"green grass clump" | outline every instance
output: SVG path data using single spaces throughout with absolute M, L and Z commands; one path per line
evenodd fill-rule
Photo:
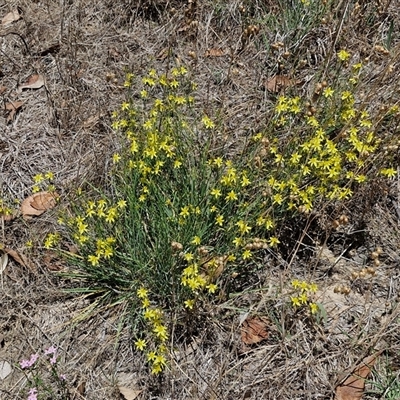
M 265 129 L 248 140 L 244 148 L 230 156 L 214 144 L 219 128 L 209 116 L 200 112 L 193 93 L 197 86 L 189 80 L 186 68 L 177 67 L 162 76 L 153 69 L 139 81 L 128 73 L 125 83 L 129 97 L 114 114 L 113 128 L 121 133 L 121 151 L 114 154 L 108 193 L 97 191 L 98 195 L 82 193 L 73 203 L 73 213 L 66 213 L 61 220 L 78 250 L 77 254 L 69 254 L 70 261 L 76 268 L 68 275 L 86 284 L 75 291 L 98 295 L 97 304 L 124 304 L 133 317 L 137 348 L 145 351 L 153 373 L 160 373 L 166 365 L 168 330 L 168 313 L 195 312 L 201 302 L 216 293 L 225 276 L 233 276 L 238 273 L 251 274 L 251 266 L 259 252 L 280 245 L 279 229 L 295 215 L 324 207 L 327 203 L 344 201 L 376 174 L 377 154 L 381 141 L 374 130 L 377 121 L 364 106 L 358 107 L 355 95 L 356 81 L 343 80 L 340 76 L 330 84 L 324 82 L 317 87 L 312 100 L 286 95 L 279 96 Z M 47 247 L 54 247 L 60 236 L 47 237 Z M 302 291 L 292 303 L 309 303 Z M 383 175 L 393 176 L 395 172 L 391 167 L 380 168 Z M 344 51 L 339 54 L 339 63 L 347 62 L 350 55 Z M 352 66 L 351 79 L 355 80 L 361 66 Z M 310 302 L 310 313 L 317 313 L 316 305 Z

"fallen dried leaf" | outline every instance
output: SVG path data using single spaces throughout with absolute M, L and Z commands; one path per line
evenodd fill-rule
M 13 101 L 15 102 L 10 102 L 5 104 L 5 110 L 9 112 L 9 114 L 6 120 L 7 123 L 13 120 L 15 115 L 18 110 L 24 103 L 25 102 L 17 101 Z
M 24 218 L 28 218 L 32 216 L 38 216 L 42 214 L 49 209 L 54 208 L 57 203 L 57 200 L 59 196 L 57 193 L 41 192 L 32 195 L 27 198 L 22 202 L 21 207 L 21 211 Z
M 18 9 L 15 9 L 4 16 L 2 20 L 2 24 L 5 28 L 6 27 L 10 25 L 14 22 L 19 20 L 21 18 L 21 14 L 20 16 Z
M 281 75 L 277 75 L 273 77 L 266 80 L 264 84 L 266 89 L 271 92 L 276 93 L 277 93 L 295 84 L 295 82 L 291 79 L 285 76 Z
M 213 49 L 208 49 L 205 53 L 205 57 L 220 57 L 225 55 L 225 52 L 220 48 L 211 48 Z
M 48 270 L 53 271 L 60 271 L 64 269 L 65 267 L 56 253 L 52 251 L 47 251 L 44 256 L 42 261 L 45 266 L 46 266 Z
M 160 60 L 164 60 L 169 56 L 172 54 L 171 48 L 170 47 L 166 47 L 162 49 L 161 49 L 159 53 L 156 56 L 156 58 Z
M 2 250 L 10 256 L 18 263 L 23 266 L 29 269 L 33 272 L 36 272 L 37 270 L 34 264 L 30 262 L 28 258 L 25 255 L 14 250 L 6 247 L 5 246 Z
M 344 382 L 337 386 L 335 400 L 361 400 L 364 393 L 365 381 L 370 373 L 373 366 L 377 358 L 383 351 L 378 351 L 378 352 L 364 359 L 361 364 L 354 368 L 353 372 L 351 374 Z
M 85 393 L 86 387 L 86 383 L 87 382 L 83 381 L 79 383 L 76 389 L 76 390 L 82 397 Z
M 12 213 L 8 214 L 1 214 L 0 212 L 0 221 L 7 222 L 11 221 L 17 217 L 18 212 L 13 210 Z
M 99 113 L 101 114 L 94 115 L 90 117 L 86 120 L 83 123 L 83 127 L 87 129 L 89 128 L 93 128 L 99 121 L 104 115 L 104 113 Z
M 0 95 L 6 91 L 7 89 L 8 88 L 4 86 L 0 86 Z
M 136 399 L 138 395 L 143 391 L 141 390 L 137 390 L 131 389 L 127 387 L 122 386 L 118 386 L 118 388 L 120 392 L 126 400 L 132 400 Z
M 248 345 L 258 343 L 268 338 L 269 332 L 268 334 L 267 325 L 268 321 L 266 318 L 257 316 L 255 317 L 251 317 L 246 319 L 243 323 L 241 327 L 241 339 L 243 343 Z
M 5 252 L 1 255 L 0 260 L 0 273 L 1 275 L 4 271 L 8 263 L 8 254 Z
M 12 368 L 11 364 L 6 361 L 2 360 L 4 361 L 0 361 L 0 380 L 4 380 L 7 376 L 11 374 L 12 370 Z
M 23 89 L 36 89 L 41 88 L 44 84 L 44 77 L 41 75 L 34 74 L 36 75 L 31 75 L 25 83 L 18 86 L 17 91 L 17 93 L 21 93 Z
M 61 47 L 59 43 L 56 43 L 38 53 L 35 54 L 42 56 L 45 56 L 49 54 L 53 54 L 59 52 L 60 48 Z

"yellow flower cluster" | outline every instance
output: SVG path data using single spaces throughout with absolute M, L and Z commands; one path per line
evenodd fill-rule
M 311 314 L 315 314 L 319 311 L 319 305 L 311 300 L 312 295 L 315 294 L 318 289 L 317 285 L 314 283 L 308 283 L 305 281 L 300 281 L 296 279 L 291 282 L 292 286 L 296 292 L 296 296 L 291 296 L 291 302 L 294 308 L 299 307 L 307 305 L 309 307 Z
M 168 337 L 167 327 L 163 324 L 163 311 L 159 308 L 151 307 L 148 295 L 148 290 L 142 287 L 137 290 L 137 295 L 141 302 L 143 312 L 143 316 L 145 320 L 150 327 L 150 333 L 153 338 L 153 342 L 155 342 L 156 346 L 155 350 L 147 351 L 146 357 L 151 366 L 151 370 L 153 374 L 157 374 L 163 371 L 167 364 L 166 355 L 167 351 L 166 344 Z M 145 339 L 138 339 L 135 343 L 136 349 L 143 351 L 147 348 L 147 343 Z
M 56 232 L 57 233 L 49 233 L 46 237 L 44 241 L 44 248 L 49 249 L 53 248 L 60 242 L 61 238 L 60 234 Z
M 126 101 L 122 103 L 120 112 L 113 112 L 114 121 L 112 125 L 114 130 L 123 130 L 128 141 L 129 155 L 128 166 L 130 170 L 136 170 L 140 175 L 139 195 L 138 199 L 142 204 L 151 196 L 150 190 L 153 180 L 162 174 L 171 164 L 175 170 L 182 166 L 182 158 L 177 152 L 176 131 L 187 127 L 185 120 L 178 122 L 171 117 L 164 118 L 162 117 L 172 113 L 178 113 L 181 108 L 193 103 L 194 99 L 189 95 L 183 96 L 176 91 L 182 86 L 179 77 L 184 77 L 187 73 L 186 67 L 178 67 L 172 69 L 168 75 L 158 75 L 155 70 L 150 70 L 147 76 L 142 78 L 143 89 L 141 93 L 142 97 L 148 99 L 148 102 L 145 119 L 141 119 L 144 114 L 139 112 L 133 102 Z M 212 125 L 212 121 L 207 117 L 203 117 L 204 125 L 209 129 Z M 128 73 L 125 86 L 130 87 L 133 81 L 133 76 Z M 170 94 L 159 98 L 156 94 L 160 90 Z M 117 153 L 114 157 L 114 163 L 118 163 L 122 156 Z M 163 118 L 163 124 L 160 130 L 159 119 Z M 150 93 L 154 93 L 153 100 L 150 100 Z
M 34 175 L 33 180 L 34 184 L 32 188 L 32 192 L 35 193 L 42 191 L 54 192 L 55 191 L 55 187 L 53 183 L 52 183 L 54 179 L 54 175 L 53 172 L 49 171 L 43 174 L 41 173 Z
M 6 201 L 4 199 L 0 199 L 0 216 L 3 215 L 7 216 L 8 215 L 12 215 L 13 211 L 8 205 L 7 207 Z
M 209 257 L 208 252 L 204 247 L 199 247 L 196 257 L 193 253 L 188 252 L 183 255 L 183 257 L 189 265 L 182 271 L 181 278 L 181 282 L 182 286 L 189 288 L 196 298 L 199 296 L 202 291 L 207 290 L 209 294 L 215 293 L 218 288 L 217 285 L 211 282 L 216 270 L 220 267 L 222 270 L 226 261 L 224 257 Z M 184 302 L 186 308 L 193 309 L 196 299 L 189 299 Z M 200 238 L 196 235 L 192 241 L 193 244 L 198 245 L 200 244 Z M 201 271 L 199 265 L 202 261 L 204 265 L 203 271 Z M 204 261 L 204 254 L 207 254 L 208 260 L 205 264 Z
M 102 258 L 106 260 L 110 258 L 114 255 L 114 249 L 113 247 L 116 241 L 116 239 L 112 237 L 108 237 L 105 239 L 97 239 L 96 244 L 96 249 L 95 254 L 89 254 L 87 258 L 87 261 L 93 266 L 97 266 Z

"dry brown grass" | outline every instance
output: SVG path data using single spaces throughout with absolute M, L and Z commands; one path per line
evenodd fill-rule
M 288 75 L 301 82 L 298 91 L 305 94 L 313 89 L 309 84 L 336 50 L 344 47 L 373 61 L 365 83 L 366 99 L 372 87 L 379 107 L 398 90 L 399 22 L 397 0 L 383 3 L 362 1 L 350 17 L 354 3 L 342 1 L 319 23 L 306 32 L 262 23 L 265 17 L 279 11 L 278 2 L 257 0 L 242 3 L 250 10 L 245 17 L 239 13 L 239 1 L 196 1 L 120 0 L 101 0 L 53 1 L 10 0 L 0 2 L 0 17 L 18 6 L 24 17 L 7 28 L 0 28 L 0 84 L 8 88 L 2 95 L 4 101 L 24 100 L 24 105 L 10 125 L 0 116 L 0 165 L 2 197 L 23 199 L 30 192 L 33 174 L 49 170 L 55 173 L 57 187 L 64 193 L 74 191 L 83 181 L 102 182 L 108 169 L 108 160 L 117 147 L 115 134 L 110 127 L 110 114 L 122 102 L 124 71 L 129 70 L 138 75 L 152 67 L 162 71 L 176 61 L 188 66 L 199 86 L 199 96 L 205 112 L 224 121 L 218 146 L 225 146 L 226 151 L 238 151 L 241 142 L 264 126 L 266 111 L 272 107 L 274 96 L 263 90 L 263 81 L 277 73 Z M 36 275 L 11 261 L 3 276 L 3 286 L 0 292 L 0 359 L 14 363 L 51 344 L 58 345 L 62 354 L 61 367 L 71 385 L 73 399 L 119 399 L 118 382 L 143 390 L 137 399 L 331 399 L 336 385 L 348 369 L 376 349 L 384 349 L 392 371 L 399 369 L 400 332 L 399 283 L 400 212 L 399 187 L 394 183 L 371 201 L 367 191 L 348 205 L 349 226 L 325 239 L 333 257 L 342 256 L 337 263 L 318 254 L 312 231 L 292 233 L 302 243 L 287 250 L 286 254 L 267 253 L 260 269 L 239 293 L 216 305 L 209 305 L 194 322 L 175 320 L 170 329 L 175 332 L 170 370 L 161 377 L 149 376 L 143 357 L 134 350 L 128 327 L 119 330 L 118 310 L 106 311 L 76 326 L 70 322 L 91 301 L 61 294 L 60 288 L 71 284 L 54 277 L 43 260 L 43 251 L 35 249 L 30 256 L 39 269 Z M 318 324 L 306 318 L 292 318 L 287 303 L 286 283 L 293 276 L 316 280 L 321 288 L 319 295 L 328 312 L 327 322 Z M 42 239 L 55 221 L 51 215 L 32 222 L 15 221 L 2 229 L 2 243 L 21 250 L 31 234 Z M 268 316 L 271 325 L 269 339 L 251 348 L 244 348 L 240 340 L 240 317 L 247 312 Z M 381 246 L 384 251 L 376 276 L 368 280 L 350 280 L 351 271 L 360 269 L 376 246 Z M 13 373 L 0 384 L 0 399 L 23 399 L 25 379 L 15 367 Z M 43 74 L 46 81 L 45 88 L 25 91 L 17 96 L 15 87 L 33 73 Z M 391 20 L 393 24 L 390 55 L 384 55 L 375 49 L 388 34 Z M 291 54 L 286 60 L 271 51 L 269 45 L 282 40 Z M 247 24 L 257 24 L 262 28 L 256 37 L 243 42 L 242 33 Z M 333 292 L 336 285 L 351 285 L 351 294 L 347 296 Z M 207 58 L 207 50 L 219 48 L 226 55 Z M 392 74 L 385 73 L 388 63 L 397 68 Z

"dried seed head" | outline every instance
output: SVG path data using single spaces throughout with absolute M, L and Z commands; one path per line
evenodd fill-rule
M 339 217 L 339 221 L 341 225 L 347 225 L 349 221 L 348 217 L 346 215 L 342 215 Z
M 268 139 L 269 138 L 265 138 L 265 137 L 261 139 L 261 143 L 267 148 L 268 148 L 270 143 Z
M 374 45 L 374 50 L 381 54 L 386 55 L 388 55 L 390 53 L 387 49 L 380 45 L 376 45 L 375 47 Z
M 300 68 L 305 66 L 306 64 L 307 66 L 307 60 L 303 59 L 301 61 L 300 59 L 299 66 Z
M 342 287 L 340 286 L 338 286 L 334 288 L 334 293 L 341 293 L 342 289 Z
M 274 43 L 271 45 L 271 49 L 274 50 L 279 50 L 280 47 L 278 43 L 276 43 L 278 42 Z
M 263 148 L 262 148 L 259 153 L 259 154 L 261 158 L 265 158 L 268 152 L 267 153 L 267 149 Z
M 335 221 L 332 221 L 332 225 L 333 229 L 335 229 L 339 228 L 340 224 L 341 223 L 337 220 L 333 220 Z
M 374 274 L 375 276 L 376 270 L 372 267 L 368 267 L 367 270 L 368 273 L 373 276 Z
M 204 246 L 202 246 L 197 249 L 198 253 L 202 256 L 204 256 L 208 254 L 209 254 L 209 250 Z
M 379 259 L 374 259 L 374 261 L 373 262 L 376 267 L 377 267 L 381 264 L 380 263 Z
M 376 251 L 375 251 L 371 253 L 371 258 L 373 259 L 377 259 L 379 257 L 379 253 Z
M 382 254 L 383 250 L 382 249 L 379 245 L 376 249 L 376 251 L 378 254 Z
M 171 243 L 171 247 L 174 252 L 178 251 L 182 251 L 183 249 L 183 245 L 181 243 L 174 241 L 172 242 Z
M 303 205 L 300 205 L 298 208 L 298 210 L 300 213 L 309 214 L 309 210 Z
M 342 290 L 342 294 L 347 295 L 351 292 L 351 289 L 348 287 L 343 287 Z
M 109 81 L 113 81 L 111 80 L 115 79 L 115 74 L 110 72 L 106 74 L 106 80 Z
M 359 277 L 359 273 L 354 271 L 353 273 L 352 271 L 351 277 L 353 280 L 357 279 Z

